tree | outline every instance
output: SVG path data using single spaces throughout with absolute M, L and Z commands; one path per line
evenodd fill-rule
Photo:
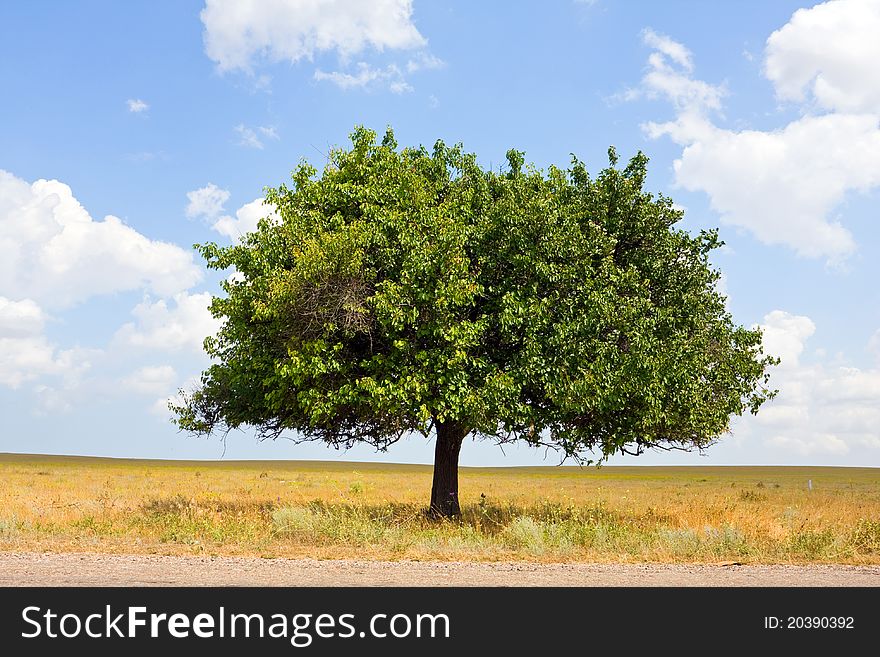
M 609 149 L 610 165 L 594 179 L 575 157 L 568 169 L 524 167 L 524 154 L 511 149 L 506 173 L 483 170 L 472 155 L 438 141 L 431 152 L 423 147 L 399 149 L 390 130 L 379 144 L 373 131 L 357 128 L 350 149 L 332 150 L 322 174 L 303 161 L 292 174 L 292 185 L 267 190 L 266 200 L 278 213 L 232 246 L 196 245 L 211 269 L 236 269 L 210 307 L 223 326 L 204 346 L 215 362 L 202 374 L 201 385 L 172 406 L 180 429 L 201 435 L 250 425 L 262 439 L 291 434 L 294 440 L 319 440 L 344 449 L 362 441 L 383 450 L 413 432 L 436 438 L 430 512 L 437 517 L 459 515 L 458 460 L 464 438 L 471 436 L 551 447 L 582 462 L 602 462 L 614 453 L 640 454 L 648 449 L 705 449 L 727 430 L 731 416 L 754 412 L 769 398 L 767 367 L 777 361 L 762 354 L 760 331 L 735 326 L 716 287 L 719 274 L 709 266 L 708 253 L 721 244 L 715 230 L 692 235 L 673 227 L 682 217 L 669 198 L 643 192 L 647 160 L 640 152 L 621 170 L 614 149 Z

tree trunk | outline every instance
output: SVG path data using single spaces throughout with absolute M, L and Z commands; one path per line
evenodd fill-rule
M 468 431 L 464 428 L 452 422 L 438 423 L 436 425 L 436 442 L 431 499 L 429 514 L 436 518 L 446 518 L 460 515 L 460 510 L 458 490 L 458 469 L 459 455 L 462 443 Z

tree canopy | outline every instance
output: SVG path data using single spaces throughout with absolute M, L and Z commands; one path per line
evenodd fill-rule
M 460 446 L 467 435 L 554 447 L 567 457 L 601 461 L 616 453 L 639 454 L 648 449 L 704 449 L 729 429 L 730 417 L 756 411 L 769 397 L 767 368 L 777 361 L 761 352 L 761 333 L 735 324 L 716 285 L 720 274 L 709 265 L 709 253 L 722 244 L 715 230 L 691 234 L 675 227 L 683 215 L 668 197 L 643 191 L 648 159 L 640 152 L 621 168 L 613 148 L 609 150 L 610 165 L 593 178 L 574 156 L 568 169 L 526 167 L 523 152 L 509 150 L 506 171 L 485 170 L 459 145 L 399 149 L 390 128 L 380 143 L 375 132 L 358 127 L 351 136 L 351 148 L 332 150 L 322 173 L 304 161 L 292 172 L 292 184 L 266 190 L 266 202 L 277 211 L 233 246 L 196 245 L 211 268 L 238 272 L 221 284 L 225 294 L 215 297 L 210 310 L 224 324 L 204 345 L 214 362 L 202 375 L 201 385 L 173 406 L 180 429 L 199 434 L 253 426 L 261 438 L 289 437 L 347 447 L 363 442 L 383 450 L 412 432 L 437 437 L 437 449 L 431 507 L 439 516 L 458 513 L 457 466 Z

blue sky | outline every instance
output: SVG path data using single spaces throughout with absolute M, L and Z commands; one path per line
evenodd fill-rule
M 224 450 L 218 439 L 198 440 L 178 434 L 164 411 L 166 399 L 206 366 L 200 340 L 216 326 L 204 308 L 219 279 L 205 270 L 190 246 L 195 242 L 228 243 L 270 210 L 261 205 L 263 187 L 283 183 L 301 157 L 320 166 L 329 147 L 344 144 L 354 125 L 393 126 L 401 145 L 461 142 L 486 165 L 499 166 L 510 146 L 523 150 L 536 166 L 565 165 L 574 152 L 595 172 L 605 165 L 609 144 L 625 158 L 642 149 L 651 159 L 648 188 L 669 195 L 686 210 L 684 228 L 719 227 L 727 246 L 715 256 L 736 322 L 764 326 L 766 348 L 784 359 L 773 378 L 782 393 L 759 416 L 734 421 L 732 433 L 704 455 L 661 454 L 613 460 L 618 463 L 783 464 L 880 465 L 880 240 L 876 218 L 880 172 L 880 81 L 873 68 L 880 55 L 880 1 L 836 0 L 815 6 L 807 2 L 646 2 L 605 0 L 534 3 L 399 0 L 260 3 L 248 0 L 117 2 L 7 2 L 0 9 L 0 363 L 0 451 L 175 458 L 219 458 Z M 230 435 L 226 458 L 334 458 L 430 462 L 432 445 L 417 437 L 381 455 L 361 448 L 342 454 L 316 445 L 258 444 L 247 434 Z M 552 455 L 476 442 L 463 450 L 462 463 L 486 465 L 556 463 Z

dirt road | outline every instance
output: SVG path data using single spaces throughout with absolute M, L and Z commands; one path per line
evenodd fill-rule
M 425 586 L 880 586 L 880 566 L 809 565 L 805 566 L 780 565 L 610 564 L 566 564 L 381 561 L 239 558 L 231 557 L 161 556 L 88 554 L 52 554 L 9 552 L 0 554 L 0 586 Z

